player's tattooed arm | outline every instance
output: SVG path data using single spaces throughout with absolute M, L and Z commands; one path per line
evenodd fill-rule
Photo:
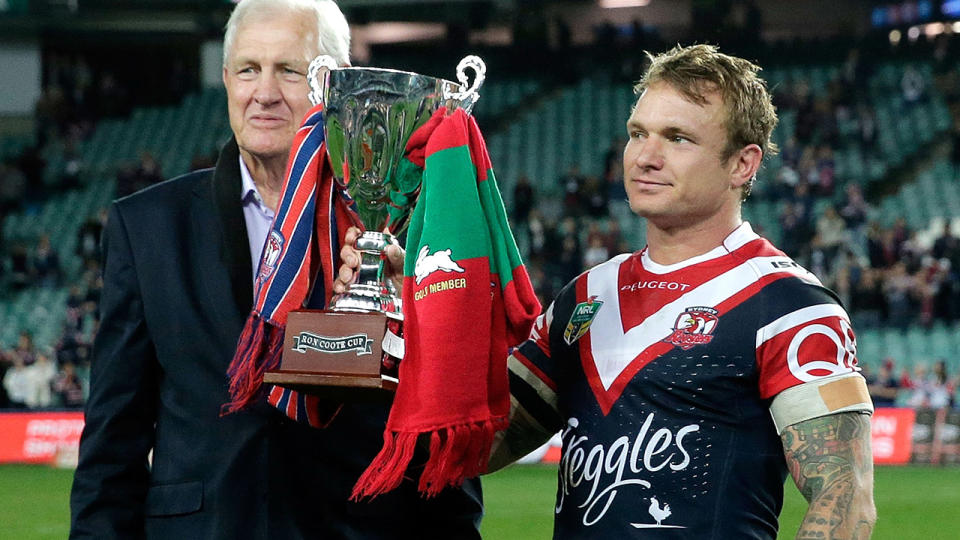
M 873 472 L 869 416 L 858 412 L 847 412 L 806 420 L 790 426 L 782 432 L 781 437 L 789 470 L 799 490 L 808 501 L 809 506 L 796 538 L 843 539 L 865 539 L 870 537 L 876 518 L 876 512 L 873 499 Z

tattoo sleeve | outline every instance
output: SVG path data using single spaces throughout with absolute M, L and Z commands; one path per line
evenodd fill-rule
M 798 539 L 814 538 L 825 539 L 865 539 L 870 537 L 876 518 L 873 496 L 873 471 L 869 416 L 858 412 L 847 412 L 810 419 L 787 427 L 781 435 L 787 466 L 799 490 L 808 501 L 809 506 L 797 535 Z

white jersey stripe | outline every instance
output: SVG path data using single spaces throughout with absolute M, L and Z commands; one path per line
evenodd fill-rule
M 763 327 L 757 331 L 756 340 L 756 347 L 758 348 L 765 342 L 779 334 L 790 329 L 813 320 L 828 317 L 835 316 L 844 319 L 848 319 L 848 315 L 842 307 L 836 304 L 821 304 L 806 307 L 784 315 Z
M 604 302 L 590 329 L 591 354 L 603 388 L 608 390 L 616 379 L 642 351 L 664 339 L 671 334 L 678 316 L 691 307 L 700 306 L 714 307 L 740 292 L 764 276 L 786 273 L 820 284 L 814 276 L 785 256 L 754 257 L 685 293 L 646 318 L 642 323 L 624 332 L 620 313 L 618 278 L 620 265 L 630 255 L 621 255 L 590 270 L 587 276 L 587 294 Z

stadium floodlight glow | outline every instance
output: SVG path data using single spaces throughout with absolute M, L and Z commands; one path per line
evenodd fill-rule
M 902 36 L 901 31 L 894 29 L 889 34 L 889 40 L 892 45 L 898 45 L 901 40 Z
M 651 0 L 598 0 L 598 3 L 601 8 L 606 8 L 610 9 L 615 8 L 639 7 L 648 6 Z
M 929 23 L 924 26 L 924 32 L 927 37 L 933 37 L 939 35 L 945 31 L 943 23 L 938 22 L 936 23 Z
M 953 32 L 958 33 L 960 33 L 960 21 L 957 21 L 952 24 L 952 26 Z
M 912 41 L 916 41 L 920 35 L 920 26 L 913 26 L 909 28 L 907 34 L 908 38 Z

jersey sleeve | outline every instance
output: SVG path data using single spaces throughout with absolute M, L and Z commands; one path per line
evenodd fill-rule
M 762 399 L 770 398 L 791 387 L 827 377 L 859 372 L 856 354 L 856 338 L 845 310 L 827 289 L 801 280 L 789 279 L 769 293 L 767 303 L 766 320 L 760 322 L 756 335 L 756 355 L 759 368 L 759 389 Z
M 756 336 L 756 351 L 759 368 L 760 396 L 765 399 L 772 398 L 770 409 L 778 433 L 788 426 L 813 418 L 848 411 L 872 413 L 873 407 L 865 382 L 857 367 L 856 338 L 846 312 L 832 293 L 818 285 L 800 280 L 785 280 L 785 290 L 775 291 L 768 301 L 770 320 L 759 327 Z

